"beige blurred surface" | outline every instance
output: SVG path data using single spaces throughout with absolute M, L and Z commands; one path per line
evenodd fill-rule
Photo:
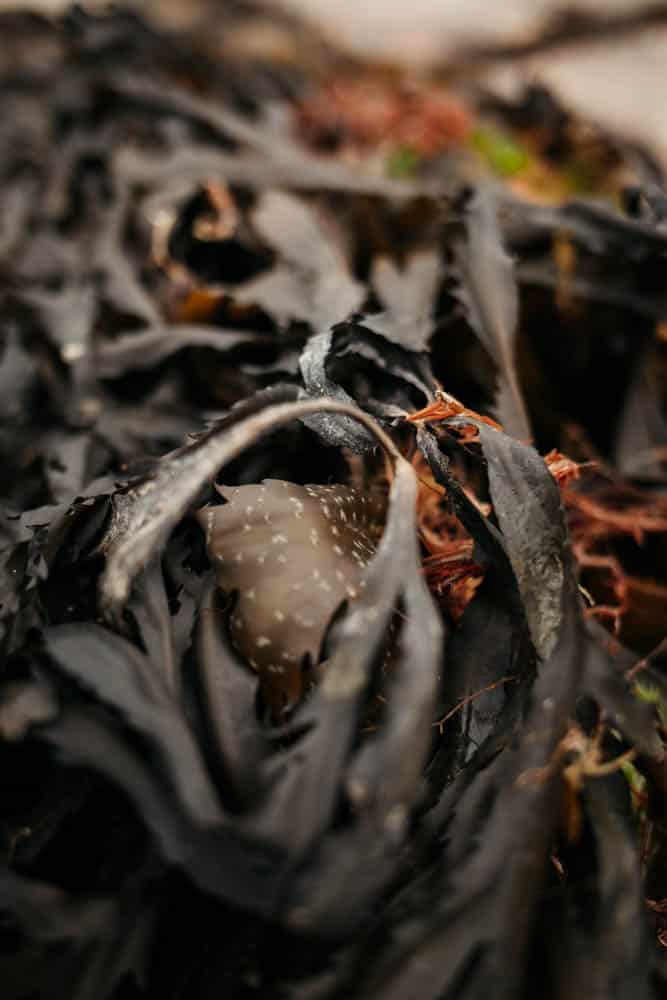
M 628 12 L 648 5 L 637 0 L 575 0 L 562 3 L 547 0 L 364 0 L 272 0 L 315 21 L 328 33 L 356 52 L 391 57 L 413 65 L 424 65 L 454 55 L 466 46 L 524 40 L 530 37 L 553 11 L 568 7 L 611 14 Z M 511 65 L 503 64 L 487 70 L 486 81 L 508 93 L 529 79 L 546 81 L 576 113 L 650 145 L 667 167 L 667 26 L 638 32 L 618 39 L 567 47 Z M 198 0 L 146 0 L 133 5 L 173 24 L 188 18 L 198 5 Z M 54 13 L 69 5 L 61 0 L 35 0 L 27 5 Z M 18 5 L 10 0 L 0 0 L 0 9 Z M 104 6 L 97 0 L 92 5 Z
M 502 0 L 408 0 L 282 0 L 286 7 L 306 13 L 355 50 L 395 56 L 412 63 L 439 61 L 467 46 L 526 40 L 539 29 L 550 15 L 567 7 L 611 15 L 644 9 L 648 3 L 635 0 Z M 667 167 L 667 26 L 627 35 L 619 39 L 587 43 L 561 49 L 511 65 L 503 64 L 489 70 L 485 76 L 489 84 L 509 94 L 527 80 L 545 81 L 579 114 L 651 147 Z

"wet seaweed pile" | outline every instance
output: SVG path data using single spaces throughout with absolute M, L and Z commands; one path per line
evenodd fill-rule
M 405 82 L 391 69 L 353 64 L 302 27 L 249 4 L 227 4 L 205 31 L 159 31 L 123 9 L 95 16 L 76 9 L 56 22 L 21 13 L 1 17 L 0 446 L 3 467 L 0 533 L 0 912 L 0 973 L 6 998 L 381 998 L 658 997 L 667 981 L 667 854 L 664 743 L 667 734 L 666 227 L 660 172 L 647 153 L 578 122 L 535 86 L 514 104 L 432 81 Z

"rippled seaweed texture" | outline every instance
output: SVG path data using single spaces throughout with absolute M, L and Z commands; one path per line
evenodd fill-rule
M 665 200 L 655 180 L 623 194 L 623 212 L 586 199 L 559 205 L 525 201 L 472 166 L 463 149 L 427 158 L 400 180 L 373 156 L 316 152 L 303 143 L 293 105 L 338 76 L 360 79 L 358 67 L 290 18 L 235 2 L 192 31 L 160 31 L 125 10 L 93 15 L 77 9 L 54 22 L 25 13 L 2 15 L 0 116 L 4 157 L 0 179 L 0 455 L 3 465 L 0 532 L 0 979 L 10 1000 L 154 997 L 397 998 L 654 998 L 664 991 L 667 898 L 665 599 Z M 300 521 L 299 497 L 307 490 L 342 502 L 344 516 L 384 509 L 363 528 L 363 587 L 333 588 L 338 540 L 318 562 L 319 533 L 338 526 L 323 510 Z M 279 616 L 296 609 L 280 589 L 292 584 L 324 587 L 316 638 L 285 632 Z M 245 525 L 293 559 L 283 580 L 277 559 L 216 573 L 216 559 L 246 558 Z M 228 524 L 225 500 L 256 495 L 266 481 L 267 517 L 248 510 L 232 539 L 206 537 L 207 518 Z M 249 642 L 273 644 L 255 671 L 231 617 L 242 612 Z M 272 648 L 297 658 L 298 682 L 286 692 L 276 667 Z M 287 531 L 277 496 L 291 491 L 297 506 Z M 440 569 L 434 573 L 424 524 L 439 539 Z M 552 101 L 546 126 L 558 130 L 563 116 Z

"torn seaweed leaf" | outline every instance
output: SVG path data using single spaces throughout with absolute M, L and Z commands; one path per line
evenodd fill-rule
M 386 1000 L 575 997 L 587 989 L 601 999 L 661 996 L 667 935 L 662 625 L 665 599 L 664 463 L 665 359 L 665 200 L 652 156 L 584 122 L 536 85 L 507 102 L 481 96 L 471 75 L 464 107 L 455 73 L 413 87 L 400 72 L 343 55 L 293 16 L 244 2 L 181 5 L 179 27 L 152 26 L 134 11 L 76 9 L 48 18 L 25 11 L 0 12 L 0 142 L 6 155 L 0 178 L 0 456 L 2 460 L 0 543 L 0 977 L 8 1000 L 61 999 L 110 1000 L 131 996 Z M 494 182 L 465 137 L 488 131 L 490 114 L 501 144 L 522 150 L 519 173 Z M 304 136 L 303 110 L 313 93 L 335 96 L 317 120 L 317 152 Z M 413 165 L 409 177 L 389 177 L 397 152 Z M 443 127 L 453 111 L 459 138 L 443 147 Z M 619 636 L 603 627 L 621 602 Z M 503 428 L 483 417 L 494 399 Z
M 271 191 L 262 196 L 251 217 L 254 227 L 268 244 L 279 253 L 280 262 L 274 269 L 237 289 L 235 295 L 239 302 L 250 303 L 261 307 L 283 327 L 291 320 L 307 321 L 315 331 L 326 329 L 355 311 L 361 306 L 366 294 L 363 286 L 351 276 L 342 248 L 337 243 L 334 221 L 318 216 L 316 208 L 290 195 Z
M 328 396 L 344 402 L 353 401 L 372 412 L 378 418 L 392 421 L 415 405 L 415 401 L 432 400 L 436 385 L 427 354 L 413 351 L 393 343 L 367 327 L 364 316 L 353 316 L 326 332 L 311 337 L 306 344 L 299 360 L 306 396 L 315 399 Z M 346 447 L 359 452 L 368 451 L 372 444 L 369 435 L 345 417 L 324 413 L 309 418 L 304 422 L 319 434 L 326 444 L 336 447 Z M 354 397 L 337 379 L 342 371 L 346 372 Z
M 95 624 L 58 625 L 43 631 L 43 648 L 56 666 L 55 676 L 74 681 L 80 695 L 62 692 L 68 705 L 54 723 L 44 728 L 43 738 L 59 747 L 67 760 L 97 769 L 127 791 L 156 838 L 165 860 L 182 867 L 197 884 L 231 903 L 243 900 L 256 911 L 327 936 L 339 935 L 343 917 L 319 908 L 320 888 L 305 877 L 310 855 L 331 835 L 336 842 L 335 815 L 346 798 L 358 814 L 349 832 L 350 842 L 363 846 L 356 863 L 363 868 L 378 836 L 387 844 L 387 860 L 366 888 L 362 906 L 367 908 L 394 876 L 419 793 L 419 778 L 431 740 L 430 724 L 439 677 L 443 628 L 421 576 L 414 520 L 416 481 L 412 468 L 372 419 L 360 411 L 355 417 L 376 436 L 393 465 L 386 529 L 369 566 L 363 593 L 333 625 L 321 682 L 294 715 L 292 744 L 273 753 L 254 716 L 254 685 L 243 679 L 243 668 L 225 642 L 223 616 L 200 622 L 196 656 L 202 658 L 198 673 L 208 732 L 215 742 L 215 765 L 196 741 L 173 672 L 173 640 L 164 602 L 163 582 L 154 562 L 136 590 L 130 607 L 146 648 L 145 654 L 127 639 Z M 273 426 L 323 406 L 350 416 L 355 412 L 330 401 L 277 403 L 269 394 L 263 407 L 216 436 L 216 462 L 223 461 Z M 389 626 L 399 606 L 405 611 L 388 696 L 389 710 L 379 735 L 358 747 L 359 727 Z M 96 701 L 115 712 L 152 751 L 144 760 L 130 741 L 123 745 L 121 727 L 92 710 Z M 332 890 L 337 881 L 335 867 L 328 876 Z M 210 595 L 200 614 L 211 614 Z M 210 659 L 216 649 L 222 661 L 214 666 Z M 394 775 L 390 784 L 385 783 L 385 767 Z M 230 871 L 220 864 L 235 859 Z
M 517 287 L 512 262 L 504 249 L 497 219 L 497 202 L 491 187 L 478 189 L 464 209 L 465 240 L 457 242 L 454 249 L 456 265 L 460 279 L 458 293 L 472 327 L 498 368 L 498 389 L 496 399 L 496 414 L 508 433 L 520 440 L 527 441 L 532 438 L 530 424 L 518 377 L 516 358 L 516 342 L 519 308 Z
M 368 328 L 405 348 L 416 351 L 425 351 L 434 328 L 434 309 L 436 296 L 444 268 L 437 250 L 418 250 L 412 254 L 401 269 L 390 257 L 379 257 L 374 260 L 370 283 L 384 308 L 383 312 L 365 315 L 364 323 Z

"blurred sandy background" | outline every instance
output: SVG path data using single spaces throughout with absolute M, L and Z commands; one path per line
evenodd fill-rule
M 610 14 L 621 14 L 648 7 L 651 0 L 502 0 L 272 0 L 309 17 L 354 51 L 398 58 L 413 65 L 424 65 L 460 51 L 467 45 L 525 41 L 535 34 L 553 12 L 567 7 Z M 507 94 L 524 81 L 538 79 L 547 83 L 579 114 L 649 144 L 667 167 L 667 18 L 662 26 L 655 26 L 615 39 L 589 41 L 528 58 L 514 64 L 501 63 L 486 70 L 486 81 Z M 145 0 L 133 6 L 174 25 L 195 17 L 200 0 Z M 46 11 L 57 11 L 69 5 L 61 0 L 35 0 L 27 4 L 0 0 L 0 9 L 25 5 Z M 104 6 L 98 0 L 94 0 L 89 6 Z

